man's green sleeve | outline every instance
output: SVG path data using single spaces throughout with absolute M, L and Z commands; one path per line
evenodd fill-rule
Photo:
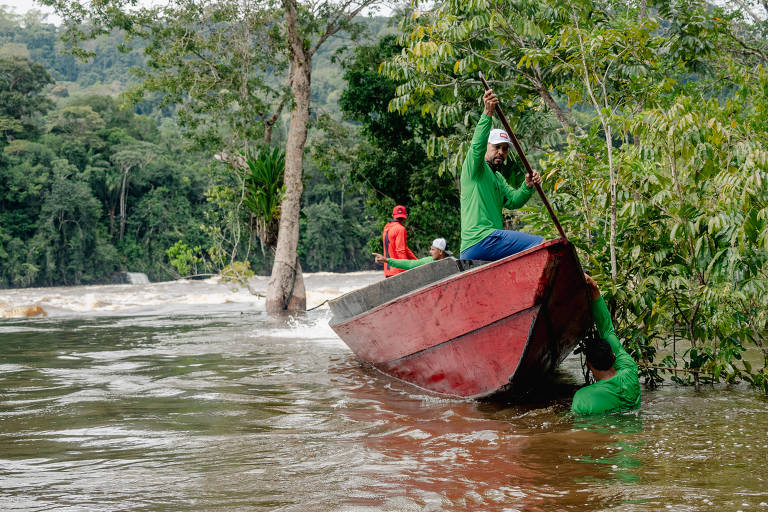
M 527 185 L 523 182 L 517 189 L 511 187 L 500 173 L 496 172 L 495 174 L 500 186 L 504 192 L 505 199 L 504 206 L 508 209 L 516 209 L 522 207 L 529 200 L 533 193 L 534 188 Z
M 395 268 L 403 269 L 407 270 L 435 261 L 431 256 L 428 256 L 423 258 L 415 260 L 405 259 L 397 259 L 387 258 L 387 264 Z
M 636 363 L 624 348 L 616 335 L 609 311 L 605 302 L 601 295 L 591 303 L 593 317 L 599 336 L 607 341 L 610 345 L 613 352 L 616 357 L 616 361 L 614 364 L 615 369 L 618 370 L 625 368 L 633 367 L 637 368 Z
M 462 166 L 462 175 L 463 175 L 473 180 L 477 179 L 480 174 L 484 169 L 485 163 L 485 155 L 487 147 L 487 142 L 491 129 L 492 117 L 482 114 L 474 132 L 469 151 Z

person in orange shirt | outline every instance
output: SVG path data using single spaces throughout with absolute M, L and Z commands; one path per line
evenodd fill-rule
M 407 236 L 406 229 L 402 222 L 407 218 L 406 208 L 402 205 L 398 205 L 393 209 L 392 220 L 386 224 L 382 234 L 383 254 L 385 258 L 400 259 L 417 259 L 413 252 L 407 246 Z M 389 277 L 405 271 L 404 269 L 394 268 L 384 262 L 384 271 L 385 277 Z

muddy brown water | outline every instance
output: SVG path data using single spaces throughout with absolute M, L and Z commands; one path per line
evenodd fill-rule
M 63 300 L 50 318 L 0 320 L 0 510 L 60 511 L 539 511 L 768 510 L 768 398 L 745 387 L 686 388 L 669 385 L 643 394 L 642 409 L 635 413 L 576 419 L 568 413 L 571 397 L 582 381 L 579 359 L 572 357 L 523 404 L 480 403 L 430 396 L 362 365 L 328 327 L 328 310 L 321 308 L 297 319 L 270 320 L 256 305 L 223 300 L 203 306 L 161 305 L 139 309 L 66 313 Z M 323 283 L 329 286 L 344 276 L 325 276 Z M 107 289 L 95 302 L 109 302 Z

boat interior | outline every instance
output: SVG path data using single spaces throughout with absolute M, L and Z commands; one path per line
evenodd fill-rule
M 481 260 L 460 260 L 452 257 L 448 257 L 412 269 L 372 284 L 366 287 L 348 293 L 330 301 L 329 306 L 333 315 L 329 325 L 340 324 L 356 316 L 396 298 L 437 282 L 464 271 L 489 263 Z

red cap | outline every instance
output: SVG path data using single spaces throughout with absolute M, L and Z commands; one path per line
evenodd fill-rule
M 397 205 L 393 210 L 392 216 L 394 219 L 401 218 L 407 218 L 406 208 L 405 207 L 401 205 Z

